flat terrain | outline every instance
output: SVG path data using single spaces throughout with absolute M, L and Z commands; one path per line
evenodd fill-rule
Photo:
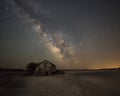
M 0 96 L 120 96 L 120 70 L 101 70 L 97 71 L 66 71 L 65 70 L 66 74 L 57 75 L 49 76 L 25 76 L 19 73 L 13 73 L 15 74 L 8 72 L 1 72 L 0 75 Z

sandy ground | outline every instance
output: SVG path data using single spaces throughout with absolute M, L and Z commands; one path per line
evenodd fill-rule
M 101 73 L 95 72 L 67 72 L 67 74 L 63 75 L 45 76 L 14 76 L 11 78 L 4 77 L 0 78 L 0 96 L 120 96 L 120 91 L 119 93 L 120 85 L 120 72 L 111 72 L 114 74 L 104 72 L 99 72 Z M 106 75 L 104 74 L 106 73 Z

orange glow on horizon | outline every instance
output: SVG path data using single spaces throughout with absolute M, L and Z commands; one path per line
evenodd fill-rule
M 116 68 L 120 68 L 120 63 L 118 62 L 116 63 L 112 63 L 100 64 L 95 66 L 91 66 L 90 69 L 107 69 Z

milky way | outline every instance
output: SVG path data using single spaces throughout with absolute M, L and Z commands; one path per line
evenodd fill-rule
M 11 67 L 19 67 L 23 68 L 26 64 L 32 61 L 35 62 L 40 62 L 45 59 L 47 59 L 54 63 L 59 67 L 66 68 L 83 68 L 81 69 L 88 68 L 101 68 L 120 67 L 120 42 L 119 44 L 120 38 L 120 9 L 120 4 L 119 0 L 112 0 L 108 1 L 100 0 L 46 0 L 1 0 L 0 3 L 0 45 L 0 66 Z
M 75 64 L 76 62 L 76 56 L 74 48 L 69 42 L 70 41 L 65 40 L 65 37 L 61 31 L 55 30 L 52 32 L 45 26 L 44 26 L 46 22 L 48 22 L 47 20 L 45 23 L 44 18 L 45 20 L 47 19 L 48 21 L 47 14 L 45 14 L 45 12 L 41 10 L 42 8 L 42 7 L 32 0 L 25 0 L 27 1 L 21 0 L 15 0 L 15 5 L 18 10 L 19 8 L 23 16 L 25 16 L 29 22 L 33 25 L 33 27 L 36 32 L 40 37 L 40 41 L 41 39 L 47 48 L 48 46 L 48 48 L 55 56 L 58 61 L 63 64 L 70 64 L 66 66 L 69 66 L 71 64 Z

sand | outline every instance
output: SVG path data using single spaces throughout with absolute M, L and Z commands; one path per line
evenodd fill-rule
M 111 88 L 115 89 L 115 83 L 111 85 L 109 83 L 111 83 L 111 81 L 107 83 L 106 82 L 101 82 L 101 79 L 97 78 L 93 78 L 94 76 L 96 77 L 96 75 L 92 76 L 93 74 L 94 73 L 87 75 L 89 74 L 84 73 L 84 74 L 80 72 L 76 73 L 76 72 L 71 73 L 71 72 L 66 73 L 68 74 L 63 75 L 45 76 L 17 76 L 16 78 L 14 77 L 10 82 L 5 84 L 5 86 L 0 87 L 0 96 L 120 96 L 119 88 L 119 84 L 117 81 L 118 87 L 117 85 L 116 90 L 111 91 Z M 105 85 L 110 85 L 109 88 Z M 103 76 L 102 74 L 101 76 Z M 99 75 L 98 77 L 100 77 Z M 113 77 L 115 77 L 114 75 Z

